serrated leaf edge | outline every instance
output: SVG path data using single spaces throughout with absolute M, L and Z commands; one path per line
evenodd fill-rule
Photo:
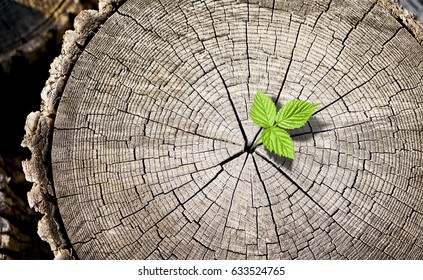
M 320 106 L 320 104 L 315 103 L 311 103 L 307 101 L 296 99 L 292 100 L 290 100 L 283 106 L 281 107 L 277 113 L 275 120 L 276 124 L 281 128 L 288 129 L 292 129 L 299 128 L 305 125 L 307 122 L 311 117 L 315 111 L 318 106 Z M 303 111 L 310 111 L 310 112 L 306 114 L 309 115 L 305 120 L 303 119 L 296 124 L 292 125 L 287 125 L 285 124 L 286 120 L 280 119 L 282 114 L 284 111 L 287 105 L 291 102 L 295 101 L 297 100 L 301 102 L 305 102 L 309 107 L 307 110 L 301 111 L 296 115 L 303 113 L 305 112 Z
M 271 98 L 264 93 L 260 90 L 258 90 L 252 104 L 250 111 L 250 115 L 253 122 L 257 125 L 264 128 L 268 128 L 274 125 L 276 117 L 276 106 Z M 270 109 L 269 107 L 270 104 Z
M 271 127 L 266 129 L 262 132 L 262 141 L 265 148 L 270 152 L 272 152 L 279 156 L 285 157 L 294 160 L 295 154 L 294 149 L 294 145 L 293 141 L 291 137 L 287 131 L 281 128 L 274 126 Z M 289 141 L 289 145 L 286 145 L 286 141 L 280 141 L 285 148 L 281 150 L 280 154 L 274 147 L 268 146 L 268 142 L 266 141 L 269 139 L 265 139 L 265 135 L 269 132 L 270 132 L 275 129 L 281 132 L 283 132 Z M 284 151 L 290 149 L 289 153 L 284 153 Z M 276 140 L 279 140 L 279 137 L 277 135 Z

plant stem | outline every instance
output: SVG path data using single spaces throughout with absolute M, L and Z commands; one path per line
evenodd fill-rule
M 252 145 L 250 149 L 251 152 L 255 150 L 255 148 L 258 144 L 262 137 L 262 134 L 260 134 L 260 137 L 256 139 L 254 143 Z

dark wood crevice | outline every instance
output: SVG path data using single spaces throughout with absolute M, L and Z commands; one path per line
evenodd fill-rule
M 47 209 L 59 209 L 55 216 L 45 211 L 44 222 L 63 220 L 63 225 L 43 229 L 57 258 L 103 259 L 192 258 L 220 259 L 224 258 L 271 259 L 422 259 L 419 198 L 421 193 L 417 166 L 421 166 L 422 148 L 415 136 L 421 134 L 422 97 L 423 53 L 413 34 L 403 28 L 379 1 L 319 1 L 315 6 L 306 1 L 180 1 L 142 2 L 128 0 L 118 6 L 109 5 L 100 12 L 85 12 L 76 18 L 76 31 L 67 33 L 63 54 L 55 61 L 52 73 L 43 92 L 43 110 L 28 116 L 24 143 L 33 151 L 33 158 L 24 164 L 27 176 L 38 182 L 31 193 L 33 205 L 38 208 L 46 202 L 36 197 L 50 197 Z M 292 132 L 296 149 L 296 160 L 288 161 L 270 154 L 261 146 L 251 153 L 245 149 L 259 130 L 247 117 L 256 89 L 261 89 L 282 103 L 288 99 L 299 98 L 322 104 L 304 129 Z M 62 248 L 63 241 L 65 234 L 70 244 Z M 386 228 L 386 224 L 395 225 L 395 231 Z M 40 136 L 50 142 L 39 144 Z M 67 69 L 54 72 L 65 64 Z

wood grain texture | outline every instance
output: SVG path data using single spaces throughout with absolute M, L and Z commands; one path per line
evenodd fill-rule
M 422 175 L 423 63 L 422 47 L 409 31 L 376 1 L 134 1 L 128 0 L 109 17 L 82 51 L 69 75 L 61 97 L 52 99 L 58 106 L 54 127 L 51 155 L 54 192 L 66 232 L 76 256 L 85 259 L 423 259 Z M 259 130 L 247 116 L 257 88 L 267 92 L 280 107 L 287 99 L 298 98 L 322 104 L 304 128 L 290 131 L 296 147 L 296 160 L 289 161 L 270 154 L 261 146 L 253 153 L 245 152 Z
M 63 223 L 58 210 L 51 175 L 51 143 L 53 127 L 58 102 L 72 69 L 82 50 L 99 27 L 115 9 L 120 3 L 116 0 L 99 0 L 99 10 L 84 10 L 75 18 L 74 29 L 65 32 L 61 55 L 54 59 L 50 69 L 50 75 L 41 94 L 42 102 L 40 111 L 29 113 L 25 125 L 25 135 L 21 145 L 28 148 L 32 154 L 31 158 L 22 162 L 22 165 L 26 180 L 33 183 L 32 189 L 28 194 L 28 201 L 30 206 L 43 216 L 38 223 L 38 233 L 42 240 L 46 241 L 50 247 L 55 259 L 72 259 L 76 257 L 63 227 Z
M 405 9 L 401 6 L 406 2 L 411 3 L 412 0 L 403 1 L 393 0 L 378 0 L 379 4 L 390 12 L 404 27 L 408 29 L 413 36 L 419 41 L 422 46 L 423 42 L 423 23 L 421 19 L 423 15 L 416 17 L 416 15 L 412 13 L 412 10 L 406 10 L 409 8 L 405 5 Z

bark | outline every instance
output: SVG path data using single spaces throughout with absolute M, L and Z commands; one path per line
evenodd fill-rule
M 22 175 L 14 173 L 15 176 L 13 181 L 10 175 L 6 172 L 5 163 L 0 155 L 0 259 L 37 259 L 51 257 L 51 252 L 43 249 L 43 242 L 40 240 L 35 231 L 37 218 L 35 212 L 28 207 L 27 203 L 17 194 L 16 189 L 14 191 L 12 186 L 16 186 L 16 180 Z
M 0 140 L 0 155 L 4 160 L 2 167 L 3 172 L 0 204 L 1 230 L 2 241 L 0 249 L 0 258 L 27 259 L 39 259 L 52 258 L 52 253 L 37 234 L 37 223 L 39 218 L 34 211 L 29 208 L 26 195 L 31 186 L 25 179 L 22 170 L 21 161 L 26 155 L 25 150 L 19 149 L 19 145 L 22 135 L 22 128 L 18 129 L 19 125 L 24 121 L 28 112 L 35 109 L 33 105 L 39 103 L 39 94 L 35 96 L 36 102 L 32 93 L 43 86 L 38 81 L 44 81 L 48 76 L 48 66 L 53 58 L 60 52 L 61 39 L 65 30 L 70 28 L 76 14 L 80 12 L 82 8 L 92 6 L 94 1 L 88 0 L 70 0 L 60 1 L 44 0 L 40 1 L 26 0 L 2 0 L 0 4 L 0 79 L 2 99 L 0 103 L 20 103 L 19 110 L 4 105 L 0 113 L 1 127 L 3 133 Z M 44 66 L 47 66 L 44 73 Z
M 100 2 L 100 12 L 86 11 L 76 18 L 75 31 L 67 32 L 62 54 L 53 64 L 50 78 L 43 92 L 43 110 L 28 116 L 24 143 L 33 153 L 32 160 L 24 163 L 27 179 L 36 183 L 29 198 L 32 205 L 44 214 L 40 229 L 58 258 L 109 259 L 423 259 L 422 175 L 423 55 L 419 31 L 414 32 L 408 23 L 395 16 L 386 1 L 133 1 Z M 280 107 L 287 100 L 297 98 L 322 104 L 304 128 L 290 131 L 296 147 L 294 162 L 269 154 L 261 145 L 252 153 L 247 150 L 260 130 L 247 116 L 257 89 L 267 92 Z

